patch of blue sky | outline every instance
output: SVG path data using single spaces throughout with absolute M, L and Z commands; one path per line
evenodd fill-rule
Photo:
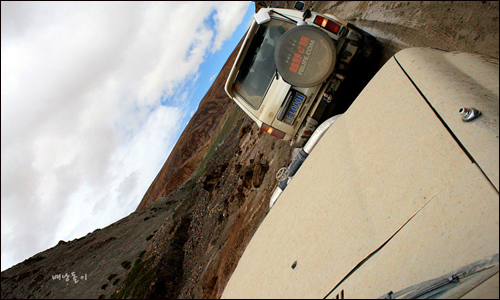
M 218 73 L 216 73 L 210 77 L 209 82 L 212 83 L 218 75 Z
M 210 28 L 215 28 L 215 21 L 214 16 L 216 15 L 216 11 L 214 8 L 210 14 L 204 21 L 204 25 Z
M 245 15 L 240 23 L 230 38 L 224 42 L 222 48 L 212 54 L 207 48 L 204 61 L 200 66 L 197 73 L 190 75 L 182 82 L 177 83 L 173 93 L 165 90 L 159 101 L 158 105 L 169 107 L 173 106 L 177 107 L 183 112 L 181 120 L 181 127 L 174 138 L 174 140 L 178 140 L 185 128 L 196 111 L 200 102 L 208 91 L 232 52 L 235 48 L 246 32 L 255 10 L 255 5 L 249 5 Z M 115 123 L 115 128 L 117 128 L 123 140 L 129 142 L 137 132 L 144 124 L 157 107 L 139 107 L 134 100 L 133 106 L 127 110 L 125 118 L 135 119 L 135 122 L 125 122 Z M 205 21 L 205 25 L 214 31 L 215 21 L 214 22 L 215 9 Z M 197 47 L 195 41 L 189 49 L 188 53 Z
M 196 111 L 200 102 L 208 91 L 232 52 L 245 34 L 252 18 L 255 12 L 255 6 L 250 4 L 241 22 L 233 33 L 230 39 L 225 41 L 221 49 L 212 54 L 208 51 L 204 61 L 199 68 L 196 79 L 191 79 L 188 84 L 183 84 L 181 91 L 187 91 L 188 93 L 185 99 L 188 108 L 184 110 L 185 106 L 183 105 L 183 111 L 187 111 L 182 120 L 181 130 L 177 134 L 176 141 L 180 136 Z M 215 21 L 214 22 L 215 11 L 213 11 L 205 21 L 205 25 L 214 31 Z M 165 99 L 162 104 L 172 103 Z
M 246 32 L 250 21 L 255 12 L 255 6 L 250 4 L 242 20 L 230 38 L 223 43 L 223 47 L 218 51 L 212 54 L 208 54 L 206 58 L 199 68 L 199 78 L 203 78 L 197 84 L 193 84 L 192 97 L 190 97 L 190 111 L 195 110 L 206 93 L 207 93 L 213 82 L 219 73 L 232 52 L 235 48 Z M 214 27 L 213 12 L 207 19 L 207 23 L 213 28 Z
M 199 72 L 194 74 L 190 75 L 182 82 L 179 82 L 174 89 L 173 93 L 169 91 L 164 90 L 160 100 L 160 105 L 167 106 L 176 106 L 182 109 L 186 109 L 186 99 L 189 99 L 191 97 L 193 89 L 196 87 L 199 76 Z

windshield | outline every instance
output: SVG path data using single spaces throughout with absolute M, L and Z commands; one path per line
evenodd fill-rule
M 273 19 L 270 22 L 260 25 L 253 39 L 240 68 L 239 72 L 233 85 L 234 90 L 254 108 L 258 109 L 265 93 L 274 76 L 276 71 L 274 61 L 274 49 L 281 35 L 289 29 L 295 26 L 294 24 Z

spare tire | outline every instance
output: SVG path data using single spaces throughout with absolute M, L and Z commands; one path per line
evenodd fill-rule
M 286 82 L 294 86 L 303 87 L 310 87 L 315 86 L 325 81 L 333 71 L 336 63 L 336 47 L 332 40 L 326 33 L 315 27 L 310 25 L 301 25 L 293 28 L 284 33 L 278 41 L 275 49 L 274 56 L 278 72 Z

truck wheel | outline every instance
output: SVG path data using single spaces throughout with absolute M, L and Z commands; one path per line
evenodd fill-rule
M 372 53 L 379 50 L 380 45 L 374 36 L 363 30 L 351 23 L 350 23 L 346 26 L 350 29 L 355 31 L 362 36 L 360 43 L 360 53 L 363 58 L 368 59 L 372 56 Z
M 293 28 L 284 33 L 278 41 L 275 49 L 274 56 L 277 69 L 284 81 L 294 86 L 303 87 L 310 87 L 318 85 L 325 81 L 333 72 L 336 61 L 336 49 L 335 45 L 330 37 L 319 29 L 310 25 L 301 25 Z

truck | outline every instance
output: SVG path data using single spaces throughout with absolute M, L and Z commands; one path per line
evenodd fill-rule
M 343 112 L 350 104 L 348 97 L 342 97 L 337 94 L 348 76 L 352 76 L 354 65 L 370 59 L 378 49 L 379 45 L 374 37 L 356 26 L 330 14 L 320 14 L 305 8 L 297 2 L 296 9 L 262 8 L 255 14 L 227 80 L 225 86 L 226 93 L 262 130 L 275 137 L 289 142 L 292 147 L 302 147 L 311 136 L 319 124 L 331 116 Z

